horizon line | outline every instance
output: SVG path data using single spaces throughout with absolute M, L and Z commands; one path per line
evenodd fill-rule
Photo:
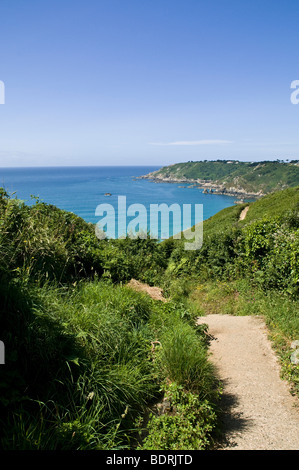
M 251 160 L 253 159 L 246 160 L 242 160 L 230 158 L 219 158 L 208 160 L 209 159 L 195 160 L 189 160 L 172 163 L 150 164 L 112 164 L 108 165 L 102 164 L 77 164 L 59 165 L 55 164 L 41 165 L 30 165 L 22 166 L 18 165 L 12 166 L 0 166 L 0 169 L 33 168 L 59 168 L 82 167 L 159 167 L 172 166 L 178 164 L 190 163 L 213 162 L 217 162 L 221 161 L 226 162 L 250 163 L 273 162 L 279 162 L 290 163 L 293 161 L 298 161 L 298 159 L 289 159 L 291 158 L 284 159 L 262 160 Z

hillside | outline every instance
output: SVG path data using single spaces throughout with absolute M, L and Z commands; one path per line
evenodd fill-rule
M 174 450 L 211 449 L 214 444 L 219 423 L 218 400 L 222 391 L 209 358 L 207 326 L 196 324 L 197 317 L 210 314 L 259 315 L 264 319 L 282 361 L 284 375 L 294 386 L 294 393 L 298 393 L 298 366 L 290 362 L 291 342 L 299 338 L 298 309 L 299 279 L 299 186 L 262 197 L 255 202 L 236 205 L 225 209 L 204 222 L 204 240 L 201 250 L 185 251 L 184 240 L 166 240 L 160 243 L 152 239 L 97 240 L 94 227 L 75 215 L 38 201 L 30 207 L 0 191 L 0 300 L 1 340 L 5 345 L 5 364 L 0 370 L 0 448 L 54 450 L 113 449 Z M 132 290 L 132 278 L 136 287 L 140 283 L 158 287 L 165 301 L 151 299 L 147 294 Z M 239 219 L 244 207 L 250 207 L 244 220 Z M 143 423 L 144 416 L 151 418 Z
M 37 201 L 31 207 L 16 199 L 12 199 L 0 187 L 0 338 L 5 346 L 5 363 L 0 366 L 0 450 L 100 450 L 135 449 L 143 432 L 143 417 L 163 400 L 164 393 L 176 403 L 177 414 L 173 417 L 176 433 L 155 431 L 155 424 L 141 448 L 150 449 L 155 438 L 162 438 L 163 449 L 205 449 L 212 444 L 211 431 L 215 428 L 216 418 L 213 401 L 217 393 L 212 366 L 208 361 L 203 332 L 198 332 L 194 324 L 194 315 L 182 304 L 168 298 L 165 302 L 153 300 L 145 293 L 135 291 L 129 281 L 134 278 L 151 283 L 161 281 L 160 275 L 167 266 L 168 250 L 155 240 L 98 240 L 93 226 L 75 215 Z
M 299 207 L 299 186 L 287 189 L 269 194 L 253 202 L 233 206 L 223 209 L 216 214 L 205 221 L 204 222 L 204 234 L 210 234 L 225 233 L 235 226 L 244 227 L 252 222 L 258 221 L 264 218 L 280 218 L 292 211 L 296 212 Z M 249 209 L 244 220 L 240 222 L 239 217 L 242 211 L 247 205 Z
M 260 196 L 289 187 L 296 187 L 299 183 L 299 165 L 298 161 L 285 162 L 277 161 L 249 162 L 244 162 L 229 160 L 219 160 L 215 161 L 204 161 L 180 163 L 164 167 L 141 178 L 149 179 L 159 182 L 183 182 L 195 184 L 200 188 L 216 193 L 237 195 L 244 196 Z

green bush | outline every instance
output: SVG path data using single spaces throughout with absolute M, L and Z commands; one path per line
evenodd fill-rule
M 106 241 L 99 242 L 95 235 L 93 226 L 75 215 L 38 201 L 31 207 L 16 199 L 9 199 L 3 191 L 0 195 L 0 248 L 1 254 L 0 273 L 13 277 L 19 277 L 23 280 L 36 280 L 44 282 L 50 280 L 61 282 L 71 282 L 78 278 L 87 277 L 93 277 L 96 272 L 99 276 L 103 273 L 101 254 L 106 245 Z
M 217 415 L 214 408 L 208 401 L 199 399 L 199 396 L 189 391 L 185 391 L 183 387 L 179 386 L 175 383 L 170 383 L 165 390 L 165 399 L 168 404 L 168 410 L 164 413 L 159 415 L 151 414 L 146 429 L 147 435 L 140 447 L 143 450 L 205 450 L 212 447 L 213 442 L 213 434 L 217 425 Z

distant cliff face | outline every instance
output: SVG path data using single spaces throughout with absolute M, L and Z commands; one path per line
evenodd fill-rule
M 299 185 L 299 161 L 284 162 L 280 161 L 244 162 L 229 160 L 219 160 L 215 161 L 204 161 L 179 163 L 164 167 L 156 171 L 140 177 L 153 180 L 157 182 L 182 183 L 191 183 L 200 188 L 204 188 L 206 192 L 212 192 L 218 194 L 228 194 L 238 196 L 250 196 L 259 197 L 272 192 Z

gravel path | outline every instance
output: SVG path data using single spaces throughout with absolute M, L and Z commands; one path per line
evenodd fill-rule
M 246 206 L 242 211 L 240 215 L 239 220 L 244 220 L 246 216 L 249 209 L 249 206 Z
M 299 450 L 299 415 L 298 400 L 290 394 L 287 383 L 280 378 L 280 371 L 279 364 L 268 340 L 265 324 L 259 317 L 222 315 L 215 314 L 198 318 L 198 323 L 205 323 L 209 325 L 209 332 L 214 338 L 211 342 L 210 346 L 212 362 L 216 365 L 220 378 L 223 383 L 224 389 L 221 405 L 223 412 L 223 427 L 225 438 L 219 449 L 234 450 Z
M 144 292 L 146 293 L 155 300 L 159 300 L 165 302 L 168 300 L 164 298 L 162 289 L 158 287 L 154 287 L 150 286 L 149 285 L 134 279 L 130 279 L 132 280 L 126 285 L 134 290 Z

